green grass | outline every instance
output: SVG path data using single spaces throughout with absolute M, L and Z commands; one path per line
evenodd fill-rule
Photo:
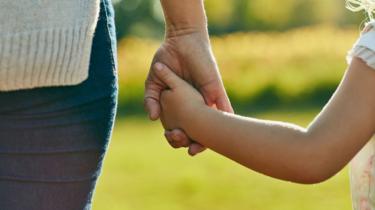
M 185 150 L 174 150 L 170 148 L 162 136 L 162 129 L 158 122 L 150 122 L 143 118 L 121 118 L 116 123 L 114 132 L 104 164 L 102 174 L 99 180 L 94 196 L 94 203 L 93 210 L 190 210 L 194 209 L 205 210 L 229 210 L 302 210 L 330 209 L 351 210 L 348 172 L 346 168 L 329 180 L 321 184 L 311 185 L 301 185 L 278 180 L 258 174 L 239 165 L 211 151 L 206 152 L 194 158 L 188 156 Z M 305 126 L 310 122 L 319 110 L 306 110 L 297 112 L 283 111 L 265 112 L 257 117 L 278 120 L 286 120 Z

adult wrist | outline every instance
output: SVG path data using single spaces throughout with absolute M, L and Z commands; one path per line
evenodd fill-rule
M 207 31 L 207 20 L 204 8 L 203 0 L 160 0 L 163 8 L 166 26 L 166 33 L 170 35 L 182 35 L 196 32 L 197 31 Z
M 185 22 L 186 23 L 166 23 L 165 33 L 167 38 L 182 36 L 193 34 L 199 34 L 204 35 L 208 37 L 208 32 L 207 25 L 206 23 L 202 24 L 193 24 Z
M 196 55 L 206 56 L 211 54 L 210 53 L 211 46 L 210 42 L 209 37 L 207 30 L 201 29 L 190 29 L 186 30 L 175 30 L 166 32 L 165 42 L 166 46 L 173 48 L 177 52 L 178 52 L 180 56 L 184 56 L 185 60 L 190 58 L 192 62 L 196 61 Z

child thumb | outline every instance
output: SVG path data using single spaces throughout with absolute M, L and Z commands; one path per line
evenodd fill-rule
M 157 77 L 170 88 L 172 89 L 176 88 L 180 83 L 181 85 L 181 78 L 178 77 L 170 68 L 163 64 L 159 62 L 156 62 L 154 66 Z

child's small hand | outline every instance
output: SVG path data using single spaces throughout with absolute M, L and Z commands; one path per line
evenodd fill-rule
M 206 106 L 203 98 L 199 92 L 189 84 L 180 78 L 164 64 L 158 63 L 157 62 L 156 67 L 157 70 L 156 73 L 159 79 L 166 84 L 170 88 L 161 93 L 161 109 L 162 107 L 161 119 L 163 126 L 167 129 L 181 128 L 183 129 L 186 124 L 189 123 L 189 117 L 197 113 L 200 108 Z

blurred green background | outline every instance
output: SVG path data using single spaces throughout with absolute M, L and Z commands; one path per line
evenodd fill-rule
M 195 209 L 206 210 L 210 209 L 223 210 L 233 209 L 240 210 L 294 210 L 331 209 L 350 210 L 351 206 L 348 173 L 347 167 L 331 179 L 323 183 L 314 185 L 300 185 L 273 179 L 249 170 L 211 151 L 206 152 L 194 158 L 188 156 L 185 150 L 172 150 L 163 138 L 163 130 L 159 123 L 148 121 L 143 109 L 143 85 L 153 54 L 160 44 L 164 31 L 163 15 L 158 0 L 114 0 L 118 46 L 119 80 L 120 87 L 117 119 L 111 142 L 94 196 L 93 210 L 186 210 Z M 320 110 L 330 97 L 338 84 L 347 66 L 345 56 L 357 38 L 366 18 L 364 13 L 353 13 L 345 9 L 345 0 L 307 0 L 303 1 L 291 0 L 205 0 L 213 50 L 216 56 L 228 94 L 237 113 L 254 117 L 292 122 L 305 127 Z

